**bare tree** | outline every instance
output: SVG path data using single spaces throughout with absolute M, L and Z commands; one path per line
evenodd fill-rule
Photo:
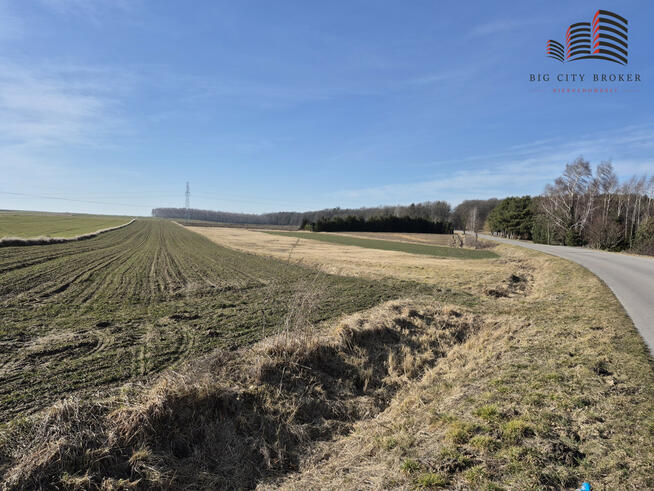
M 474 206 L 469 212 L 468 217 L 466 224 L 474 234 L 474 246 L 476 250 L 478 243 L 478 232 L 480 228 L 478 214 L 479 216 L 478 207 Z
M 589 162 L 580 157 L 572 163 L 567 164 L 563 175 L 555 180 L 554 184 L 546 186 L 542 208 L 544 213 L 567 242 L 573 241 L 573 237 L 580 237 L 588 223 L 595 205 L 598 187 L 598 180 L 593 178 L 591 167 Z
M 596 173 L 599 183 L 599 191 L 602 198 L 602 222 L 605 226 L 609 217 L 609 212 L 611 207 L 611 203 L 618 189 L 618 179 L 615 173 L 611 161 L 603 162 L 598 165 Z

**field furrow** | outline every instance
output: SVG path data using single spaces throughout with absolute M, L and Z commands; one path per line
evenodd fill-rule
M 36 246 L 6 247 L 0 251 L 0 421 L 35 410 L 63 396 L 97 390 L 156 373 L 181 361 L 220 346 L 230 347 L 254 341 L 281 324 L 295 295 L 310 286 L 320 291 L 320 298 L 311 319 L 316 322 L 413 292 L 424 291 L 424 287 L 405 282 L 383 282 L 331 276 L 282 261 L 254 256 L 222 247 L 171 222 L 160 220 L 139 220 L 125 227 L 84 241 Z

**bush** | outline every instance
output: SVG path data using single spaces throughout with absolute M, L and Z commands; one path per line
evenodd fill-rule
M 563 245 L 570 246 L 579 246 L 583 245 L 583 240 L 579 232 L 575 229 L 571 227 L 566 231 L 565 240 L 565 244 Z
M 647 218 L 639 227 L 636 234 L 634 245 L 634 249 L 638 252 L 642 254 L 654 255 L 654 218 Z

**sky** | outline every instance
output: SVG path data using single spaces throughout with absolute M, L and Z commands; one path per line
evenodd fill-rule
M 243 212 L 259 212 L 400 204 L 443 199 L 454 205 L 463 200 L 539 193 L 579 155 L 596 164 L 610 159 L 620 177 L 654 172 L 654 73 L 652 61 L 654 3 L 650 1 L 467 1 L 348 1 L 89 0 L 0 0 L 0 208 L 148 216 L 153 207 L 184 207 L 185 182 L 190 182 L 192 208 Z M 564 42 L 565 31 L 572 22 L 590 21 L 598 8 L 614 11 L 629 20 L 629 63 L 625 66 L 597 59 L 562 63 L 544 56 L 548 38 Z M 594 83 L 588 80 L 595 73 L 639 73 L 640 83 Z M 530 82 L 530 74 L 586 73 L 586 82 Z M 554 90 L 610 88 L 606 93 L 553 92 Z

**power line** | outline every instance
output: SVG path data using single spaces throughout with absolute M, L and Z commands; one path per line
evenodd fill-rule
M 55 200 L 73 202 L 95 204 L 128 207 L 161 208 L 161 203 L 156 205 L 148 204 L 140 204 L 116 202 L 112 202 L 93 200 L 77 199 L 48 195 L 28 193 L 10 192 L 0 190 L 0 194 Z M 291 208 L 300 207 L 306 208 L 306 206 L 280 201 L 254 199 L 250 199 L 246 197 L 237 198 L 230 195 L 223 195 L 223 197 L 218 197 L 212 194 L 196 193 L 195 196 L 205 197 L 215 201 L 227 203 L 233 202 L 254 204 L 279 205 Z M 189 201 L 188 206 L 185 202 L 185 208 L 190 208 L 190 186 L 189 184 L 188 194 Z M 172 198 L 174 195 L 168 194 L 159 196 Z
M 108 202 L 89 200 L 85 200 L 43 195 L 24 193 L 0 191 L 0 193 L 10 195 L 29 197 L 36 198 L 57 200 L 75 202 L 116 206 L 137 207 L 154 207 L 153 205 L 133 204 L 120 203 L 112 202 Z

